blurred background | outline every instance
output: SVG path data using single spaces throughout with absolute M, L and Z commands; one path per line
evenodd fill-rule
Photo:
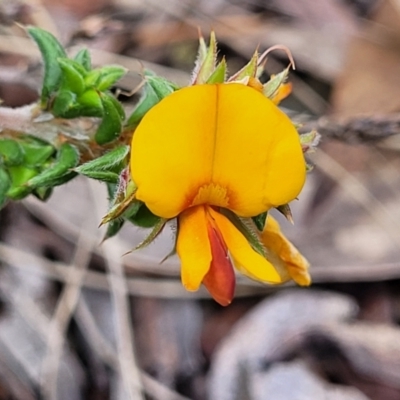
M 125 256 L 147 233 L 127 226 L 119 236 L 100 244 L 105 231 L 97 227 L 108 206 L 105 188 L 91 180 L 77 179 L 58 189 L 45 204 L 33 198 L 9 205 L 0 212 L 0 399 L 131 400 L 264 400 L 400 400 L 400 0 L 147 0 L 0 0 L 0 97 L 4 106 L 17 107 L 36 101 L 41 82 L 40 54 L 19 25 L 33 24 L 51 32 L 61 40 L 73 55 L 82 45 L 90 48 L 95 65 L 121 64 L 130 70 L 117 87 L 125 94 L 138 86 L 144 66 L 181 85 L 188 84 L 197 49 L 199 27 L 206 39 L 213 28 L 232 73 L 242 66 L 258 46 L 261 52 L 274 44 L 285 44 L 293 54 L 297 68 L 290 76 L 294 93 L 281 105 L 306 131 L 317 127 L 322 137 L 319 150 L 309 158 L 315 166 L 300 197 L 292 204 L 295 226 L 281 220 L 283 230 L 310 261 L 313 284 L 310 288 L 267 287 L 240 277 L 234 302 L 224 309 L 210 299 L 204 290 L 190 294 L 181 287 L 177 258 L 159 263 L 169 253 L 174 240 L 169 230 L 149 248 Z M 288 63 L 283 52 L 274 52 L 268 58 L 265 77 L 282 70 Z M 119 96 L 128 110 L 133 108 L 138 99 L 138 94 Z

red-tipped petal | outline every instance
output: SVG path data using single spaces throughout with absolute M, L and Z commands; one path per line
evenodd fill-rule
M 212 296 L 220 305 L 225 306 L 229 305 L 233 299 L 235 287 L 235 276 L 232 264 L 227 252 L 227 248 L 217 228 L 210 225 L 208 227 L 208 234 L 211 246 L 212 258 L 210 268 L 204 278 L 203 283 Z

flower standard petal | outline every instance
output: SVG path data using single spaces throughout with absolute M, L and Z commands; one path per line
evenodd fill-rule
M 214 85 L 197 85 L 176 91 L 161 101 L 148 112 L 136 130 L 132 142 L 131 170 L 133 179 L 138 187 L 137 198 L 145 203 L 153 213 L 165 218 L 172 218 L 191 205 L 198 204 L 198 192 L 210 193 L 209 197 L 200 195 L 202 204 L 226 207 L 242 216 L 255 216 L 274 206 L 287 203 L 296 197 L 305 182 L 305 164 L 298 135 L 290 120 L 273 103 L 257 90 L 241 84 L 219 84 Z M 214 193 L 225 193 L 222 197 Z
M 208 208 L 209 212 L 222 236 L 236 265 L 240 270 L 240 271 L 253 279 L 264 282 L 275 283 L 281 283 L 282 281 L 280 276 L 271 263 L 259 254 L 254 251 L 246 239 L 228 219 L 224 216 L 212 209 Z
M 190 208 L 182 213 L 179 217 L 179 228 L 176 247 L 177 253 L 181 261 L 181 277 L 183 285 L 188 291 L 197 291 L 204 277 L 209 270 L 212 258 L 211 249 L 208 236 L 207 220 L 204 205 Z
M 308 271 L 309 263 L 296 248 L 281 232 L 279 224 L 272 216 L 268 215 L 265 228 L 261 235 L 261 239 L 271 258 L 271 262 L 276 266 L 284 281 L 292 279 L 298 284 L 302 286 L 308 286 L 311 282 L 311 278 Z

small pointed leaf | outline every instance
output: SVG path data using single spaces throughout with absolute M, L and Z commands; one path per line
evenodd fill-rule
M 62 180 L 65 174 L 70 179 L 70 174 L 72 169 L 78 164 L 79 160 L 79 154 L 76 148 L 72 145 L 68 143 L 63 143 L 60 148 L 57 155 L 57 158 L 53 164 L 48 168 L 42 172 L 38 175 L 29 180 L 26 185 L 32 188 L 36 188 L 42 186 L 54 186 L 54 183 L 60 184 L 64 182 Z
M 67 90 L 63 90 L 58 93 L 53 103 L 51 111 L 54 116 L 64 118 L 68 118 L 68 112 L 74 107 L 76 99 L 76 94 L 71 91 Z
M 101 96 L 104 113 L 102 121 L 95 135 L 95 139 L 98 144 L 102 145 L 113 141 L 119 137 L 122 128 L 122 124 L 120 115 L 113 102 L 111 101 L 109 96 L 105 96 Z
M 128 70 L 120 66 L 115 66 L 111 65 L 107 66 L 101 68 L 100 72 L 100 76 L 96 84 L 96 88 L 100 91 L 104 91 L 108 89 L 118 81 L 122 76 L 126 74 L 127 71 Z
M 59 64 L 62 71 L 62 87 L 64 90 L 68 90 L 79 95 L 83 92 L 85 88 L 84 79 L 84 75 L 86 75 L 86 70 L 78 63 L 68 59 L 64 58 L 58 58 L 57 61 Z
M 81 165 L 74 170 L 78 172 L 84 174 L 88 172 L 99 171 L 109 171 L 120 163 L 125 160 L 125 159 L 129 153 L 130 147 L 126 145 L 122 145 L 124 146 L 119 146 L 112 150 L 106 153 L 102 156 L 98 158 Z
M 264 229 L 268 212 L 264 212 L 254 217 L 252 217 L 252 219 L 258 231 L 262 232 Z
M 160 101 L 160 99 L 154 89 L 150 83 L 146 82 L 145 87 L 144 85 L 143 93 L 136 107 L 128 119 L 126 125 L 131 128 L 136 127 L 147 112 L 155 105 Z
M 59 65 L 55 60 L 60 57 L 66 57 L 66 53 L 64 49 L 57 39 L 50 33 L 36 27 L 31 26 L 26 29 L 38 46 L 41 52 L 44 65 L 44 73 L 41 96 L 41 101 L 42 107 L 46 108 L 51 95 L 58 89 L 61 81 L 61 69 Z
M 151 231 L 147 237 L 128 253 L 144 248 L 153 242 L 163 229 L 167 221 L 166 219 L 160 218 L 153 227 Z
M 89 51 L 85 48 L 83 49 L 82 49 L 75 55 L 74 60 L 84 67 L 87 72 L 89 72 L 91 69 L 91 57 Z
M 227 69 L 227 65 L 224 57 L 222 60 L 217 66 L 211 75 L 208 79 L 206 83 L 211 84 L 221 83 L 225 82 Z
M 114 219 L 107 224 L 107 229 L 102 241 L 103 242 L 112 237 L 116 235 L 122 228 L 125 222 L 125 220 L 121 219 Z
M 124 212 L 128 210 L 128 208 L 134 204 L 143 204 L 140 202 L 135 198 L 136 194 L 136 190 L 127 195 L 123 200 L 113 205 L 108 212 L 103 218 L 100 225 L 104 225 L 104 224 L 121 216 Z
M 258 63 L 259 55 L 257 50 L 256 50 L 249 62 L 240 70 L 228 79 L 229 82 L 236 81 L 241 81 L 244 79 L 257 77 Z
M 213 72 L 214 71 L 217 57 L 217 44 L 215 34 L 212 30 L 210 36 L 210 40 L 206 55 L 202 63 L 198 72 L 197 76 L 195 76 L 195 84 L 201 84 L 206 83 L 208 79 Z
M 31 138 L 29 137 L 22 141 L 21 140 L 20 144 L 24 151 L 24 159 L 23 164 L 28 167 L 34 167 L 43 165 L 55 152 L 55 148 L 47 143 L 36 140 L 37 139 L 30 140 Z
M 104 112 L 103 108 L 103 104 L 99 94 L 96 90 L 92 89 L 86 89 L 76 100 L 76 109 L 79 109 L 82 116 L 102 117 Z
M 276 75 L 273 76 L 269 81 L 264 84 L 263 90 L 263 94 L 267 97 L 271 99 L 276 95 L 281 85 L 283 85 L 287 80 L 289 73 L 289 67 L 286 68 L 286 69 Z
M 294 224 L 293 216 L 290 208 L 289 204 L 285 204 L 277 207 L 276 208 L 280 213 L 284 215 L 287 220 L 292 224 Z

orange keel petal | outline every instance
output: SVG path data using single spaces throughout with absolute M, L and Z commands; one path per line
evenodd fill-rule
M 221 235 L 216 228 L 210 225 L 208 227 L 208 234 L 211 246 L 212 260 L 210 268 L 203 280 L 203 283 L 212 296 L 220 305 L 225 306 L 229 305 L 233 299 L 235 287 L 235 275 L 231 261 L 228 255 L 227 248 L 221 236 Z

